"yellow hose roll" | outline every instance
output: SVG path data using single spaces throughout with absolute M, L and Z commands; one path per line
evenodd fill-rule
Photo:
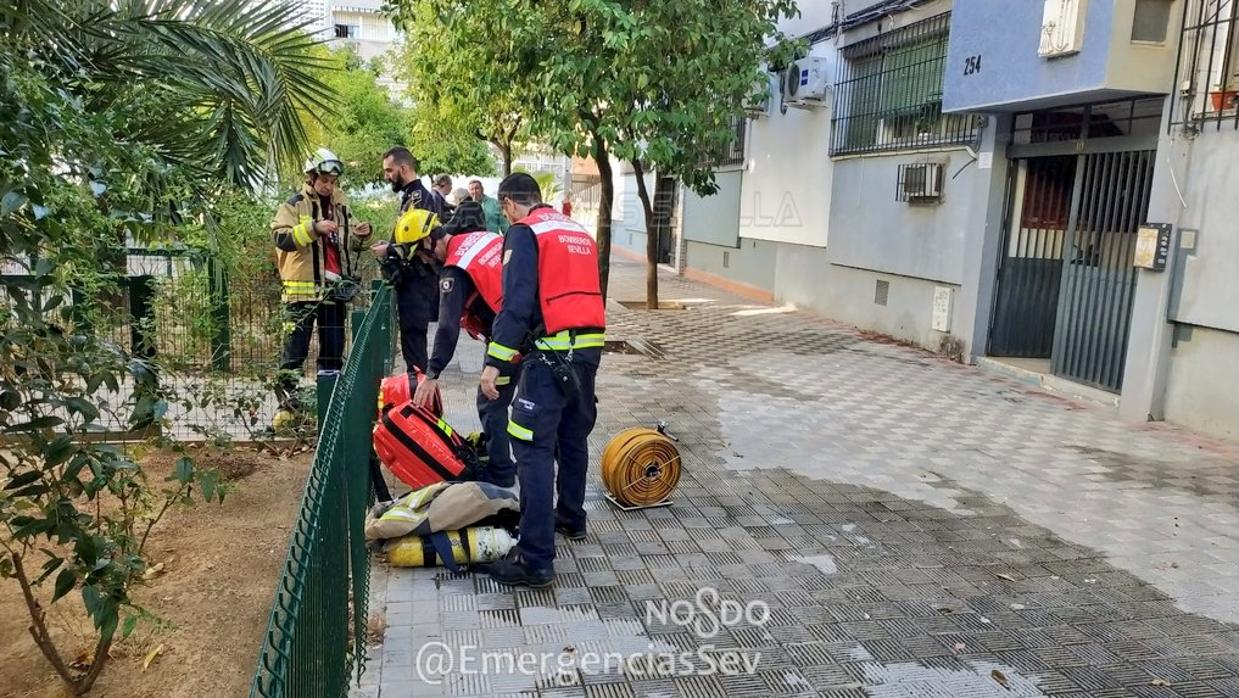
M 657 430 L 641 427 L 633 427 L 625 430 L 614 436 L 604 449 L 601 460 L 601 472 L 604 485 L 616 500 L 627 506 L 648 506 L 658 504 L 667 499 L 677 485 L 681 475 L 681 457 L 673 441 Z
M 515 544 L 514 539 L 503 528 L 474 527 L 458 531 L 447 531 L 446 535 L 450 541 L 455 562 L 461 566 L 473 563 L 492 562 L 503 558 Z M 389 542 L 384 548 L 389 564 L 395 567 L 430 567 L 442 564 L 429 540 L 415 535 L 409 535 Z

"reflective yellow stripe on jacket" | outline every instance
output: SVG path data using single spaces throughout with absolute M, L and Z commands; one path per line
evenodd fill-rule
M 289 302 L 305 300 L 318 300 L 321 295 L 321 291 L 320 287 L 316 282 L 312 281 L 284 280 L 283 283 L 283 296 L 285 301 Z
M 518 355 L 518 350 L 498 344 L 492 341 L 488 344 L 487 355 L 501 361 L 510 362 Z
M 569 330 L 565 330 L 553 335 L 536 340 L 534 344 L 537 349 L 545 351 L 566 351 L 570 350 L 603 347 L 605 343 L 605 333 L 591 333 L 577 334 L 574 338 Z
M 301 216 L 298 224 L 292 227 L 292 233 L 295 244 L 301 247 L 310 245 L 313 241 L 312 228 L 313 222 L 309 216 Z

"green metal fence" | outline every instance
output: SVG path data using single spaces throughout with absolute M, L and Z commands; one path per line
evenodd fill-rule
M 363 535 L 364 516 L 371 499 L 371 430 L 376 412 L 378 381 L 390 369 L 393 329 L 391 292 L 377 283 L 370 308 L 353 313 L 353 343 L 340 377 L 320 381 L 321 418 L 318 448 L 277 588 L 270 619 L 250 693 L 251 697 L 316 696 L 342 696 L 347 693 L 350 677 L 361 673 L 366 657 L 369 581 L 369 563 Z

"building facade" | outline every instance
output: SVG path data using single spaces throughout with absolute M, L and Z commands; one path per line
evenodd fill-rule
M 294 4 L 296 11 L 290 19 L 291 23 L 305 28 L 307 32 L 324 41 L 332 48 L 351 46 L 364 62 L 383 56 L 401 41 L 401 34 L 382 12 L 383 0 L 301 0 Z M 388 89 L 396 99 L 403 99 L 404 85 L 391 74 L 381 74 L 378 82 Z
M 1239 3 L 1234 0 L 1191 0 L 1173 3 L 1168 44 L 1175 54 L 1175 72 L 1159 138 L 1147 220 L 1169 226 L 1170 241 L 1165 271 L 1139 270 L 1131 344 L 1121 407 L 1133 417 L 1148 415 L 1231 436 L 1239 435 L 1239 285 L 1239 199 L 1234 194 L 1239 176 L 1239 15 Z
M 739 129 L 735 158 L 716 170 L 721 191 L 706 199 L 681 191 L 674 264 L 684 272 L 798 306 L 971 362 L 979 361 L 1112 402 L 1130 418 L 1165 418 L 1224 435 L 1239 436 L 1239 369 L 1231 357 L 1239 356 L 1239 233 L 1225 221 L 1237 219 L 1239 200 L 1222 194 L 1239 152 L 1239 43 L 1234 0 L 879 0 L 866 2 L 805 2 L 801 17 L 783 29 L 810 42 L 808 55 L 772 79 L 770 101 Z M 615 245 L 644 250 L 643 229 L 624 184 L 617 198 Z M 807 100 L 822 73 L 829 75 L 826 97 Z
M 334 45 L 341 45 L 345 44 L 353 46 L 363 60 L 369 61 L 382 55 L 391 49 L 399 39 L 399 34 L 388 18 L 381 14 L 382 0 L 328 0 L 327 4 L 328 16 L 327 20 L 330 43 Z

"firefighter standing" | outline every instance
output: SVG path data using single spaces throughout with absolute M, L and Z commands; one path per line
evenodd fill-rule
M 457 207 L 451 220 L 432 234 L 436 259 L 441 263 L 439 317 L 425 381 L 418 385 L 413 400 L 415 405 L 422 406 L 433 398 L 438 390 L 437 379 L 453 357 L 462 327 L 473 337 L 489 340 L 493 322 L 502 302 L 502 270 L 503 238 L 486 230 L 485 214 L 480 204 L 466 200 Z M 477 409 L 486 439 L 489 462 L 480 479 L 506 488 L 515 485 L 515 467 L 512 461 L 507 433 L 508 410 L 516 385 L 514 378 L 517 365 L 504 364 L 502 373 L 496 380 L 499 399 L 491 400 L 478 390 Z
M 393 241 L 377 243 L 371 248 L 378 257 L 384 274 L 392 284 L 395 293 L 402 355 L 408 371 L 415 367 L 424 371 L 427 366 L 427 336 L 429 323 L 435 319 L 437 308 L 437 270 L 427 240 L 416 244 L 398 241 L 393 236 Z M 421 209 L 441 217 L 442 211 L 437 201 L 418 179 L 416 160 L 408 150 L 397 146 L 385 153 L 382 162 L 385 178 L 390 184 L 393 190 L 401 194 L 400 214 L 406 214 L 409 210 Z
M 330 151 L 322 147 L 305 164 L 306 181 L 301 190 L 279 207 L 271 224 L 286 316 L 285 329 L 287 335 L 282 353 L 277 389 L 280 406 L 275 418 L 275 428 L 279 431 L 292 423 L 294 414 L 300 407 L 295 395 L 299 374 L 307 356 L 311 337 L 316 321 L 318 326 L 319 350 L 317 365 L 319 375 L 341 371 L 343 360 L 346 303 L 360 290 L 353 272 L 353 252 L 362 250 L 371 230 L 368 222 L 354 221 L 345 195 L 338 187 L 338 179 L 343 173 L 343 163 Z
M 506 230 L 503 258 L 503 304 L 495 320 L 480 384 L 485 397 L 499 399 L 498 379 L 517 357 L 523 355 L 508 428 L 520 483 L 521 514 L 519 543 L 512 556 L 492 565 L 490 574 L 499 584 L 545 586 L 554 581 L 555 531 L 575 540 L 586 536 L 586 519 L 583 506 L 588 455 L 587 439 L 596 421 L 595 378 L 604 342 L 605 316 L 595 242 L 580 225 L 543 203 L 538 185 L 530 175 L 518 172 L 502 180 L 497 196 L 505 217 L 514 224 Z

